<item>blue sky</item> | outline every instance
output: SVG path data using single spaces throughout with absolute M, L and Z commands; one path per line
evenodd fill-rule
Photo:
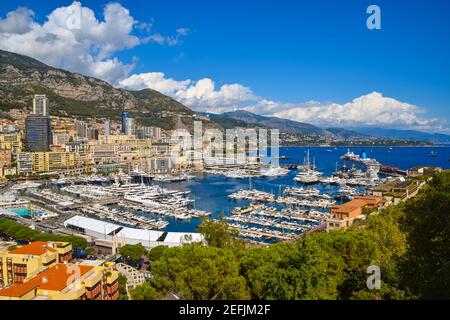
M 277 103 L 278 110 L 252 106 L 249 110 L 300 120 L 311 120 L 311 117 L 300 116 L 295 106 L 304 107 L 307 101 L 318 101 L 326 112 L 330 103 L 343 105 L 375 91 L 396 101 L 424 109 L 425 113 L 413 112 L 419 119 L 437 119 L 444 121 L 450 118 L 450 2 L 445 0 L 425 1 L 366 1 L 362 0 L 326 1 L 233 1 L 118 1 L 136 21 L 153 23 L 148 33 L 176 37 L 176 29 L 189 28 L 189 33 L 180 37 L 175 46 L 151 41 L 111 52 L 109 58 L 115 57 L 125 64 L 136 63 L 127 75 L 155 72 L 164 73 L 164 79 L 190 80 L 184 91 L 201 79 L 208 78 L 214 82 L 216 92 L 225 84 L 238 84 L 249 89 L 254 97 L 242 99 L 243 107 L 258 104 L 262 100 Z M 0 8 L 0 18 L 19 7 L 26 7 L 34 11 L 34 22 L 43 24 L 54 9 L 71 5 L 73 1 L 9 1 Z M 202 110 L 204 104 L 219 105 L 229 103 L 215 96 L 213 101 L 194 102 L 189 96 L 171 89 L 164 93 L 177 97 L 194 109 Z M 367 30 L 366 25 L 366 8 L 371 4 L 377 4 L 381 9 L 381 30 Z M 103 10 L 110 1 L 81 1 L 81 5 L 92 10 L 99 21 L 103 20 Z M 410 127 L 426 129 L 437 124 L 432 122 L 419 125 L 415 122 Z M 131 34 L 142 38 L 149 35 L 135 27 Z M 229 105 L 236 109 L 241 101 L 234 99 Z M 399 127 L 407 126 L 406 114 Z M 370 107 L 370 103 L 362 101 L 358 106 Z M 395 127 L 395 121 L 390 119 L 387 126 Z M 290 112 L 282 112 L 284 107 Z

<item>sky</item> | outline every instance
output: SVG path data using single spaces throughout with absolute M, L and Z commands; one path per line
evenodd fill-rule
M 197 111 L 218 113 L 242 109 L 263 115 L 276 116 L 326 127 L 352 127 L 373 126 L 450 133 L 450 1 L 363 0 L 317 1 L 282 0 L 212 1 L 201 0 L 181 1 L 160 0 L 140 1 L 23 1 L 18 0 L 2 3 L 0 10 L 0 49 L 11 51 L 31 56 L 50 65 L 103 79 L 115 86 L 133 90 L 152 88 L 170 96 Z M 381 30 L 370 30 L 365 23 L 370 15 L 366 11 L 371 4 L 378 5 L 381 13 Z

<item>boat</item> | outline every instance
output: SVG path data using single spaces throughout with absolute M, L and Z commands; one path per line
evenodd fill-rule
M 42 184 L 34 182 L 28 181 L 25 182 L 20 184 L 17 184 L 12 187 L 11 186 L 11 190 L 15 190 L 17 191 L 21 190 L 32 189 L 40 187 Z
M 322 173 L 315 170 L 315 160 L 314 160 L 312 165 L 310 164 L 309 155 L 309 150 L 308 148 L 307 153 L 307 154 L 305 158 L 304 164 L 298 167 L 299 172 L 294 179 L 296 182 L 304 184 L 314 184 L 319 182 L 322 177 Z
M 437 153 L 433 150 L 432 150 L 429 155 L 431 157 L 437 157 Z
M 273 177 L 287 175 L 289 172 L 289 170 L 281 167 L 279 166 L 270 166 L 272 167 L 265 168 L 261 168 L 260 171 L 261 176 L 266 177 Z

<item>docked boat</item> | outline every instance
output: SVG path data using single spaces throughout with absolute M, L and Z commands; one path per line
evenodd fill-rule
M 267 168 L 261 168 L 260 171 L 259 170 L 261 176 L 266 177 L 273 177 L 287 175 L 289 172 L 289 170 L 281 167 L 279 166 L 271 166 Z
M 19 184 L 14 185 L 11 189 L 12 190 L 20 191 L 21 190 L 34 189 L 40 187 L 42 184 L 30 181 L 26 181 L 26 182 Z

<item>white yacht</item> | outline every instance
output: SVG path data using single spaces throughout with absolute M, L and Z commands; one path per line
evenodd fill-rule
M 261 176 L 266 177 L 273 177 L 287 175 L 289 172 L 289 170 L 281 167 L 279 166 L 269 166 L 271 167 L 261 168 L 260 171 Z
M 42 184 L 30 181 L 26 181 L 26 182 L 19 184 L 17 184 L 12 187 L 11 186 L 11 190 L 23 190 L 37 188 L 41 186 Z

